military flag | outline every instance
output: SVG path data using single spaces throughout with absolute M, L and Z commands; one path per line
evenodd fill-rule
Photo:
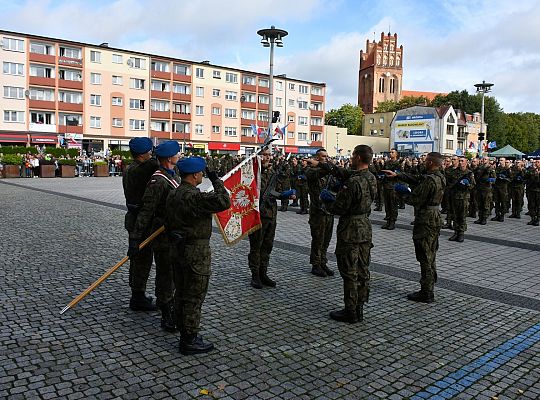
M 261 227 L 261 223 L 259 207 L 260 189 L 260 161 L 258 156 L 254 154 L 229 174 L 223 178 L 224 184 L 230 196 L 231 206 L 228 210 L 215 214 L 215 218 L 225 241 L 228 244 L 233 244 L 240 240 L 247 235 Z

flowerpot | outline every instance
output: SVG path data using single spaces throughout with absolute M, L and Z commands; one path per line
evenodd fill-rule
M 69 165 L 60 165 L 60 176 L 63 178 L 71 178 L 75 177 L 75 166 Z
M 40 171 L 39 176 L 42 178 L 54 178 L 55 176 L 55 165 L 40 165 Z
M 18 165 L 3 165 L 3 169 L 2 176 L 5 178 L 20 178 L 20 168 L 22 168 Z
M 93 169 L 94 171 L 94 176 L 97 177 L 108 177 L 109 175 L 109 169 L 108 165 L 94 165 Z

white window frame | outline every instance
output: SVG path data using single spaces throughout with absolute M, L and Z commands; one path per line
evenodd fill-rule
M 97 116 L 90 116 L 90 128 L 101 129 L 101 117 Z
M 298 92 L 302 94 L 307 94 L 308 92 L 308 86 L 299 84 L 298 87 Z
M 221 115 L 221 108 L 219 107 L 214 107 L 213 105 L 212 110 L 212 115 Z
M 24 52 L 24 40 L 19 39 L 15 38 L 5 37 L 3 39 L 3 50 L 9 51 L 20 52 Z
M 196 67 L 196 78 L 203 79 L 204 79 L 204 68 Z
M 221 90 L 219 89 L 214 88 L 213 90 L 212 88 L 212 96 L 215 97 L 220 97 Z
M 112 84 L 115 85 L 123 85 L 123 77 L 119 75 L 112 75 Z
M 141 58 L 137 57 L 130 57 L 128 60 L 128 65 L 130 68 L 146 70 L 146 59 Z
M 227 72 L 226 75 L 226 82 L 231 83 L 238 83 L 238 74 L 230 72 Z
M 140 90 L 144 90 L 146 85 L 145 84 L 146 79 L 136 78 L 130 78 L 130 88 L 133 89 Z
M 196 115 L 199 116 L 204 116 L 204 106 L 198 105 L 196 105 Z
M 119 54 L 112 54 L 112 63 L 117 64 L 122 64 L 123 62 L 123 55 Z
M 227 118 L 231 118 L 236 119 L 237 117 L 237 109 L 227 108 L 225 108 L 224 111 L 224 117 Z
M 25 121 L 25 112 L 23 111 L 11 110 L 4 110 L 3 117 L 3 122 L 10 123 L 24 123 Z
M 24 76 L 24 64 L 20 63 L 6 62 L 5 60 L 3 63 L 3 73 L 6 75 Z
M 225 96 L 225 100 L 236 101 L 237 99 L 237 92 L 235 91 L 226 91 Z
M 121 128 L 124 126 L 122 118 L 112 118 L 112 127 Z
M 221 130 L 220 131 L 220 126 L 218 125 L 213 125 L 212 128 L 212 133 L 215 134 L 220 134 Z
M 38 88 L 30 88 L 30 91 L 29 98 L 33 100 L 50 101 L 54 101 L 55 99 L 54 94 L 54 90 L 52 89 Z
M 90 53 L 90 61 L 94 63 L 101 63 L 101 52 L 93 50 L 91 50 Z
M 9 99 L 24 99 L 24 87 L 4 86 L 3 88 L 3 97 Z
M 217 70 L 213 70 L 213 78 L 216 79 L 221 79 L 221 71 Z
M 301 141 L 307 141 L 307 133 L 305 132 L 298 132 L 298 140 Z
M 128 107 L 132 110 L 145 110 L 145 100 L 143 99 L 137 99 L 131 98 L 129 103 L 130 107 Z M 138 104 L 138 108 L 137 106 Z
M 145 120 L 131 119 L 130 120 L 130 130 L 136 130 L 140 131 L 145 130 Z
M 94 94 L 90 94 L 90 105 L 95 106 L 101 106 L 101 102 L 102 96 L 100 95 Z
M 204 87 L 198 87 L 200 86 L 196 87 L 196 96 L 199 97 L 204 97 Z
M 236 137 L 237 135 L 237 128 L 235 127 L 229 127 L 225 126 L 224 129 L 224 134 L 225 136 Z
M 195 128 L 194 133 L 197 134 L 201 135 L 204 134 L 204 125 L 202 124 L 195 124 Z
M 299 116 L 298 117 L 298 125 L 303 126 L 307 126 L 308 124 L 308 119 L 307 117 Z
M 90 73 L 90 83 L 96 85 L 101 85 L 102 81 L 102 77 L 100 73 Z

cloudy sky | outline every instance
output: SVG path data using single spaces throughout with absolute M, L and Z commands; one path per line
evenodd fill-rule
M 398 33 L 398 43 L 404 46 L 404 89 L 428 91 L 474 90 L 473 84 L 483 80 L 494 83 L 493 94 L 507 112 L 530 111 L 540 113 L 540 0 L 406 0 L 293 0 L 256 1 L 252 0 L 162 0 L 158 1 L 130 0 L 103 1 L 99 0 L 0 0 L 2 15 L 2 29 L 93 43 L 109 42 L 110 46 L 199 61 L 209 60 L 214 64 L 268 72 L 269 50 L 261 46 L 256 30 L 274 25 L 290 32 L 284 41 L 285 47 L 276 49 L 275 73 L 312 81 L 328 83 L 327 108 L 334 108 L 346 103 L 356 103 L 359 50 L 365 47 L 366 39 L 380 38 L 381 31 Z

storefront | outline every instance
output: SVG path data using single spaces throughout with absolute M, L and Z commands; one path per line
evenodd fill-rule
M 26 146 L 28 142 L 28 136 L 26 133 L 22 134 L 16 133 L 0 133 L 0 146 Z
M 187 151 L 191 152 L 192 154 L 203 155 L 206 153 L 206 149 L 205 144 L 197 143 L 193 144 L 189 143 L 187 147 Z M 191 147 L 188 146 L 191 145 Z
M 59 139 L 57 135 L 56 134 L 52 135 L 36 134 L 32 134 L 31 137 L 31 144 L 34 145 L 39 145 L 40 147 L 44 145 L 48 147 L 56 147 L 57 144 L 59 144 Z
M 209 142 L 208 145 L 208 150 L 213 154 L 222 154 L 237 155 L 240 150 L 240 143 L 217 142 Z
M 298 147 L 298 154 L 301 155 L 315 155 L 317 151 L 320 148 L 316 147 Z

